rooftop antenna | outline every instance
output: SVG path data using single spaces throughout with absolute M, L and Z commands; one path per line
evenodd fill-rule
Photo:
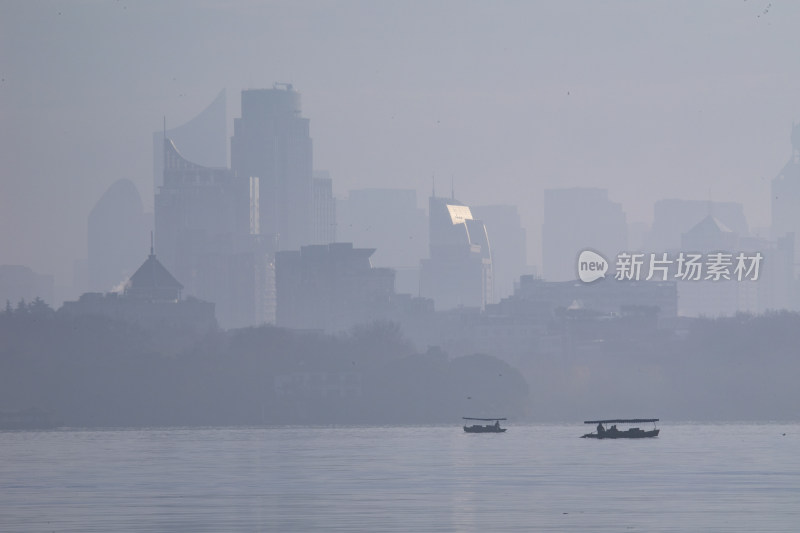
M 155 232 L 151 231 L 151 241 L 150 256 L 153 257 L 154 257 L 154 233 Z

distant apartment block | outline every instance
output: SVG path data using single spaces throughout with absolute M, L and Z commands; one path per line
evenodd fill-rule
M 387 268 L 374 268 L 369 261 L 374 249 L 354 248 L 352 243 L 334 243 L 327 245 L 315 245 L 303 246 L 299 251 L 280 251 L 276 253 L 277 325 L 297 329 L 313 329 L 334 332 L 348 329 L 354 325 L 380 319 L 389 315 L 394 294 L 394 271 Z
M 493 308 L 493 312 L 500 312 L 504 314 L 528 316 L 539 320 L 551 314 L 555 309 L 585 309 L 605 314 L 621 314 L 627 309 L 653 309 L 659 318 L 669 319 L 678 316 L 678 293 L 675 281 L 616 281 L 612 276 L 590 283 L 576 281 L 552 282 L 528 276 L 522 276 L 514 295 Z

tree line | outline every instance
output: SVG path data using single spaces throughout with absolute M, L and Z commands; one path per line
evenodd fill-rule
M 452 358 L 435 347 L 418 354 L 395 323 L 379 322 L 358 326 L 342 336 L 264 326 L 226 331 L 214 330 L 194 335 L 181 351 L 165 350 L 172 335 L 186 337 L 186 331 L 144 330 L 132 324 L 97 316 L 75 316 L 56 312 L 37 300 L 0 311 L 0 409 L 40 409 L 51 413 L 62 425 L 77 427 L 208 426 L 287 424 L 422 424 L 460 421 L 461 416 L 502 416 L 524 418 L 528 407 L 528 386 L 520 373 L 499 359 L 483 354 Z

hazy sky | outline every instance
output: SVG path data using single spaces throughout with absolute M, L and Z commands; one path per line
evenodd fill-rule
M 517 203 L 529 234 L 531 260 L 539 264 L 542 190 L 553 187 L 589 186 L 609 188 L 611 199 L 622 203 L 630 222 L 651 222 L 654 201 L 669 197 L 741 201 L 752 228 L 769 224 L 769 183 L 791 156 L 789 137 L 793 121 L 800 121 L 800 3 L 777 0 L 508 2 L 428 1 L 143 1 L 139 0 L 50 2 L 0 0 L 0 264 L 27 264 L 41 273 L 54 273 L 58 286 L 71 283 L 73 261 L 86 256 L 86 223 L 89 210 L 113 181 L 127 177 L 137 184 L 148 211 L 152 209 L 152 136 L 166 115 L 168 127 L 181 125 L 205 108 L 222 88 L 228 89 L 229 122 L 239 114 L 239 94 L 242 88 L 271 87 L 274 82 L 290 82 L 303 94 L 303 114 L 311 120 L 315 168 L 329 170 L 338 197 L 355 187 L 415 187 L 424 206 L 434 174 L 443 193 L 454 178 L 457 198 L 470 204 Z M 149 242 L 146 235 L 140 245 L 144 260 Z

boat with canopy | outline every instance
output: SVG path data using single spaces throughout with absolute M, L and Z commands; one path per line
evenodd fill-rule
M 630 438 L 640 438 L 657 437 L 660 431 L 654 424 L 660 420 L 656 418 L 654 419 L 622 419 L 590 420 L 583 423 L 597 425 L 597 432 L 585 434 L 581 438 L 611 439 Z M 629 427 L 623 430 L 617 429 L 617 424 L 631 425 L 632 424 L 641 424 L 644 423 L 653 423 L 653 429 L 649 430 L 644 430 L 637 427 Z
M 463 428 L 465 432 L 472 433 L 501 433 L 506 431 L 506 428 L 501 428 L 499 422 L 507 420 L 504 418 L 483 418 L 461 417 L 465 420 L 485 422 L 495 422 L 492 424 L 482 424 L 464 425 Z

